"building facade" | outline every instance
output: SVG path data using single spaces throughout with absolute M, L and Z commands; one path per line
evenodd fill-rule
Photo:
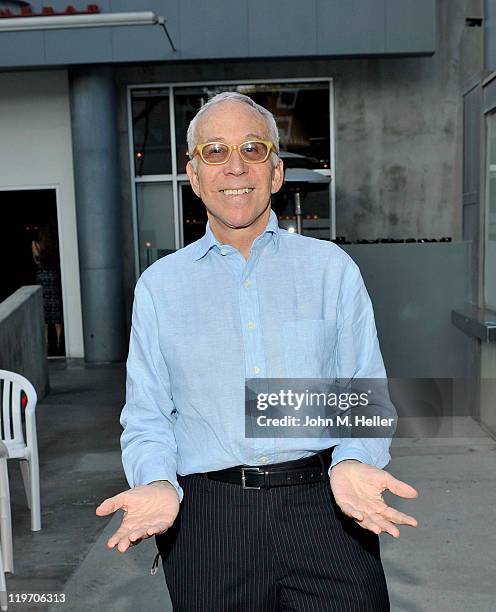
M 465 80 L 482 69 L 482 29 L 466 20 L 482 14 L 480 4 L 469 0 L 362 0 L 301 3 L 294 0 L 230 2 L 174 2 L 134 0 L 114 7 L 110 1 L 96 6 L 101 15 L 124 11 L 152 11 L 164 17 L 167 33 L 161 25 L 0 31 L 0 205 L 7 213 L 2 215 L 4 232 L 21 236 L 4 255 L 14 269 L 11 285 L 29 277 L 29 262 L 21 266 L 36 224 L 55 217 L 59 240 L 66 355 L 96 362 L 125 359 L 134 285 L 141 271 L 154 260 L 198 238 L 202 232 L 206 215 L 188 186 L 185 173 L 187 124 L 203 101 L 220 90 L 231 89 L 247 93 L 274 111 L 281 133 L 282 153 L 287 169 L 285 188 L 273 201 L 283 227 L 295 228 L 295 193 L 301 194 L 303 233 L 323 239 L 346 237 L 347 241 L 387 239 L 462 239 L 462 211 L 463 91 Z M 19 1 L 0 2 L 0 9 L 15 15 L 21 10 Z M 32 2 L 32 13 L 43 13 L 43 2 Z M 55 12 L 65 12 L 66 4 L 52 2 Z M 0 18 L 0 26 L 13 17 Z

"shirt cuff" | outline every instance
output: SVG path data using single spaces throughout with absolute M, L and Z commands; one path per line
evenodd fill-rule
M 387 456 L 382 457 L 379 461 L 375 461 L 370 454 L 361 449 L 356 448 L 344 445 L 341 449 L 341 445 L 338 445 L 333 452 L 331 464 L 328 471 L 329 476 L 333 467 L 344 460 L 355 460 L 381 469 L 389 463 L 390 457 L 389 453 L 386 453 Z
M 151 480 L 143 484 L 150 484 L 154 482 L 164 481 L 169 483 L 173 486 L 177 493 L 179 498 L 179 502 L 181 503 L 183 499 L 184 495 L 183 489 L 180 486 L 177 481 L 178 480 L 172 480 L 172 481 L 167 478 L 163 477 L 165 478 L 156 478 L 158 479 Z
M 170 482 L 176 491 L 179 497 L 179 501 L 182 502 L 184 494 L 182 487 L 179 484 L 177 480 L 177 474 L 171 465 L 167 465 L 167 461 L 163 461 L 165 465 L 161 465 L 154 459 L 151 461 L 144 461 L 134 470 L 133 477 L 133 482 L 128 483 L 133 487 L 149 484 L 151 482 L 163 480 Z

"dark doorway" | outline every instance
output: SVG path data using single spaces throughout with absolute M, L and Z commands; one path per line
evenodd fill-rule
M 1 213 L 0 234 L 0 301 L 4 300 L 24 285 L 40 284 L 39 267 L 35 262 L 32 250 L 32 241 L 40 241 L 40 232 L 49 225 L 52 230 L 53 251 L 57 254 L 51 266 L 57 271 L 51 277 L 52 284 L 60 288 L 56 291 L 59 309 L 62 310 L 62 303 L 60 281 L 60 265 L 58 244 L 56 194 L 56 189 L 0 191 L 0 209 Z M 48 338 L 48 356 L 63 356 L 65 343 L 61 324 L 62 334 L 57 343 L 57 333 L 54 323 L 50 322 L 47 326 Z

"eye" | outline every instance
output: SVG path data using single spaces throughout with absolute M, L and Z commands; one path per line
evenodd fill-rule
M 227 158 L 229 154 L 229 147 L 223 143 L 219 143 L 213 142 L 205 145 L 202 152 L 202 156 L 203 160 L 207 163 L 223 163 Z
M 259 152 L 261 147 L 260 143 L 252 142 L 248 142 L 250 143 L 246 143 L 243 147 L 243 151 L 247 153 L 252 153 Z
M 226 150 L 226 147 L 220 143 L 214 143 L 210 144 L 204 148 L 204 152 L 208 155 L 213 155 L 224 154 Z
M 262 161 L 266 157 L 268 152 L 267 147 L 263 142 L 257 141 L 251 141 L 244 143 L 241 147 L 241 153 L 247 161 L 255 161 L 253 162 Z

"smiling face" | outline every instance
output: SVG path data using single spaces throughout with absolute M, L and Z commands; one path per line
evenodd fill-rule
M 187 165 L 187 173 L 194 192 L 205 204 L 211 228 L 218 237 L 229 237 L 238 231 L 249 227 L 254 239 L 267 225 L 270 212 L 270 196 L 279 190 L 283 181 L 283 165 L 281 160 L 275 168 L 270 155 L 264 163 L 248 163 L 241 158 L 237 150 L 233 150 L 227 163 L 220 165 L 207 165 L 197 156 L 197 168 L 195 172 L 191 160 Z M 251 139 L 270 140 L 267 126 L 263 117 L 257 110 L 242 102 L 232 101 L 223 101 L 211 107 L 201 118 L 198 125 L 196 137 L 197 143 L 224 142 L 230 145 L 238 145 Z

